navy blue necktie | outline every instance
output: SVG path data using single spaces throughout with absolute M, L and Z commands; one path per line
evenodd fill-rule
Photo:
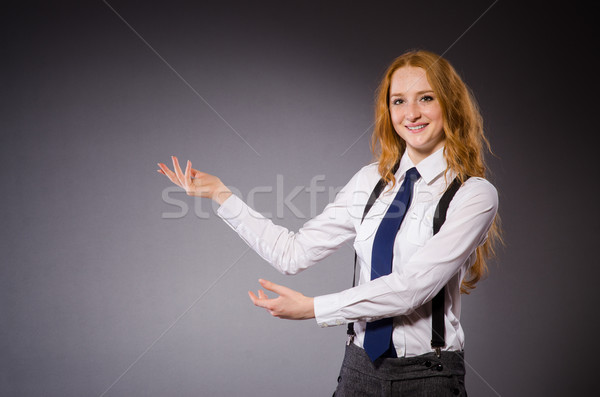
M 392 266 L 394 242 L 398 231 L 411 202 L 413 188 L 415 181 L 419 179 L 420 175 L 414 166 L 406 172 L 405 178 L 394 200 L 390 206 L 375 235 L 372 252 L 371 269 L 371 280 L 391 273 Z M 385 353 L 389 357 L 397 357 L 392 341 L 393 318 L 384 318 L 367 324 L 364 342 L 364 348 L 371 360 L 374 361 Z

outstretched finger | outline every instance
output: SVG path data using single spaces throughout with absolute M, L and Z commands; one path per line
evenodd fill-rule
M 187 185 L 185 177 L 182 171 L 177 158 L 176 156 L 171 156 L 172 158 L 175 173 L 181 185 L 185 188 Z
M 165 164 L 161 163 L 157 163 L 157 164 L 160 168 L 161 169 L 156 171 L 158 171 L 169 178 L 173 183 L 181 187 L 182 187 L 178 178 L 177 177 Z
M 248 291 L 249 296 L 255 306 L 261 307 L 270 310 L 270 300 L 268 299 L 257 297 L 252 291 Z M 260 296 L 260 291 L 259 294 Z
M 157 164 L 162 171 L 167 175 L 172 172 L 170 170 L 165 164 L 161 163 L 157 163 Z
M 256 301 L 259 299 L 252 291 L 248 291 L 248 294 L 250 298 L 254 305 L 255 304 L 256 306 Z
M 192 178 L 191 171 L 191 162 L 189 159 L 187 162 L 185 173 L 184 175 L 185 179 L 191 183 L 191 176 Z
M 290 291 L 290 289 L 281 285 L 276 284 L 267 280 L 261 279 L 259 279 L 259 282 L 263 288 L 281 295 L 285 294 Z

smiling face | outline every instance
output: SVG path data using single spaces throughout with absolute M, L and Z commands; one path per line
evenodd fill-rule
M 404 66 L 395 71 L 392 75 L 389 95 L 390 101 L 389 106 L 392 123 L 395 130 L 406 143 L 406 151 L 415 165 L 422 160 L 442 147 L 445 141 L 445 135 L 443 131 L 443 119 L 441 106 L 436 95 L 429 83 L 424 69 L 418 67 Z

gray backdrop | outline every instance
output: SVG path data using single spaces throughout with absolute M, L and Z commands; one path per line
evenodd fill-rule
M 598 242 L 594 148 L 597 84 L 591 72 L 598 66 L 587 54 L 593 49 L 590 10 L 508 2 L 373 2 L 357 7 L 344 2 L 302 4 L 260 3 L 142 2 L 114 1 L 13 3 L 2 6 L 1 160 L 0 394 L 8 396 L 329 396 L 334 389 L 344 349 L 345 327 L 320 329 L 314 321 L 294 322 L 276 319 L 251 304 L 246 291 L 257 288 L 259 276 L 289 286 L 312 296 L 342 290 L 350 286 L 353 254 L 350 245 L 295 278 L 282 276 L 270 267 L 215 215 L 212 204 L 174 192 L 169 181 L 155 171 L 157 162 L 169 163 L 172 153 L 217 176 L 277 222 L 295 230 L 325 206 L 331 194 L 372 158 L 369 150 L 374 90 L 388 62 L 409 48 L 422 48 L 445 54 L 476 93 L 496 157 L 487 157 L 499 192 L 506 242 L 487 279 L 465 298 L 462 320 L 466 333 L 467 384 L 471 396 L 544 396 L 589 395 L 599 392 L 592 379 L 596 355 L 597 309 L 591 305 L 599 271 L 594 244 Z M 313 179 L 325 192 L 307 189 Z

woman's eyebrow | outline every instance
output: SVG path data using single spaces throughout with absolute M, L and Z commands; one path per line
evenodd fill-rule
M 423 90 L 425 91 L 420 91 L 415 94 L 420 95 L 428 93 L 434 93 L 434 91 L 432 90 Z M 392 96 L 403 96 L 406 94 L 400 93 L 393 93 L 389 95 Z

